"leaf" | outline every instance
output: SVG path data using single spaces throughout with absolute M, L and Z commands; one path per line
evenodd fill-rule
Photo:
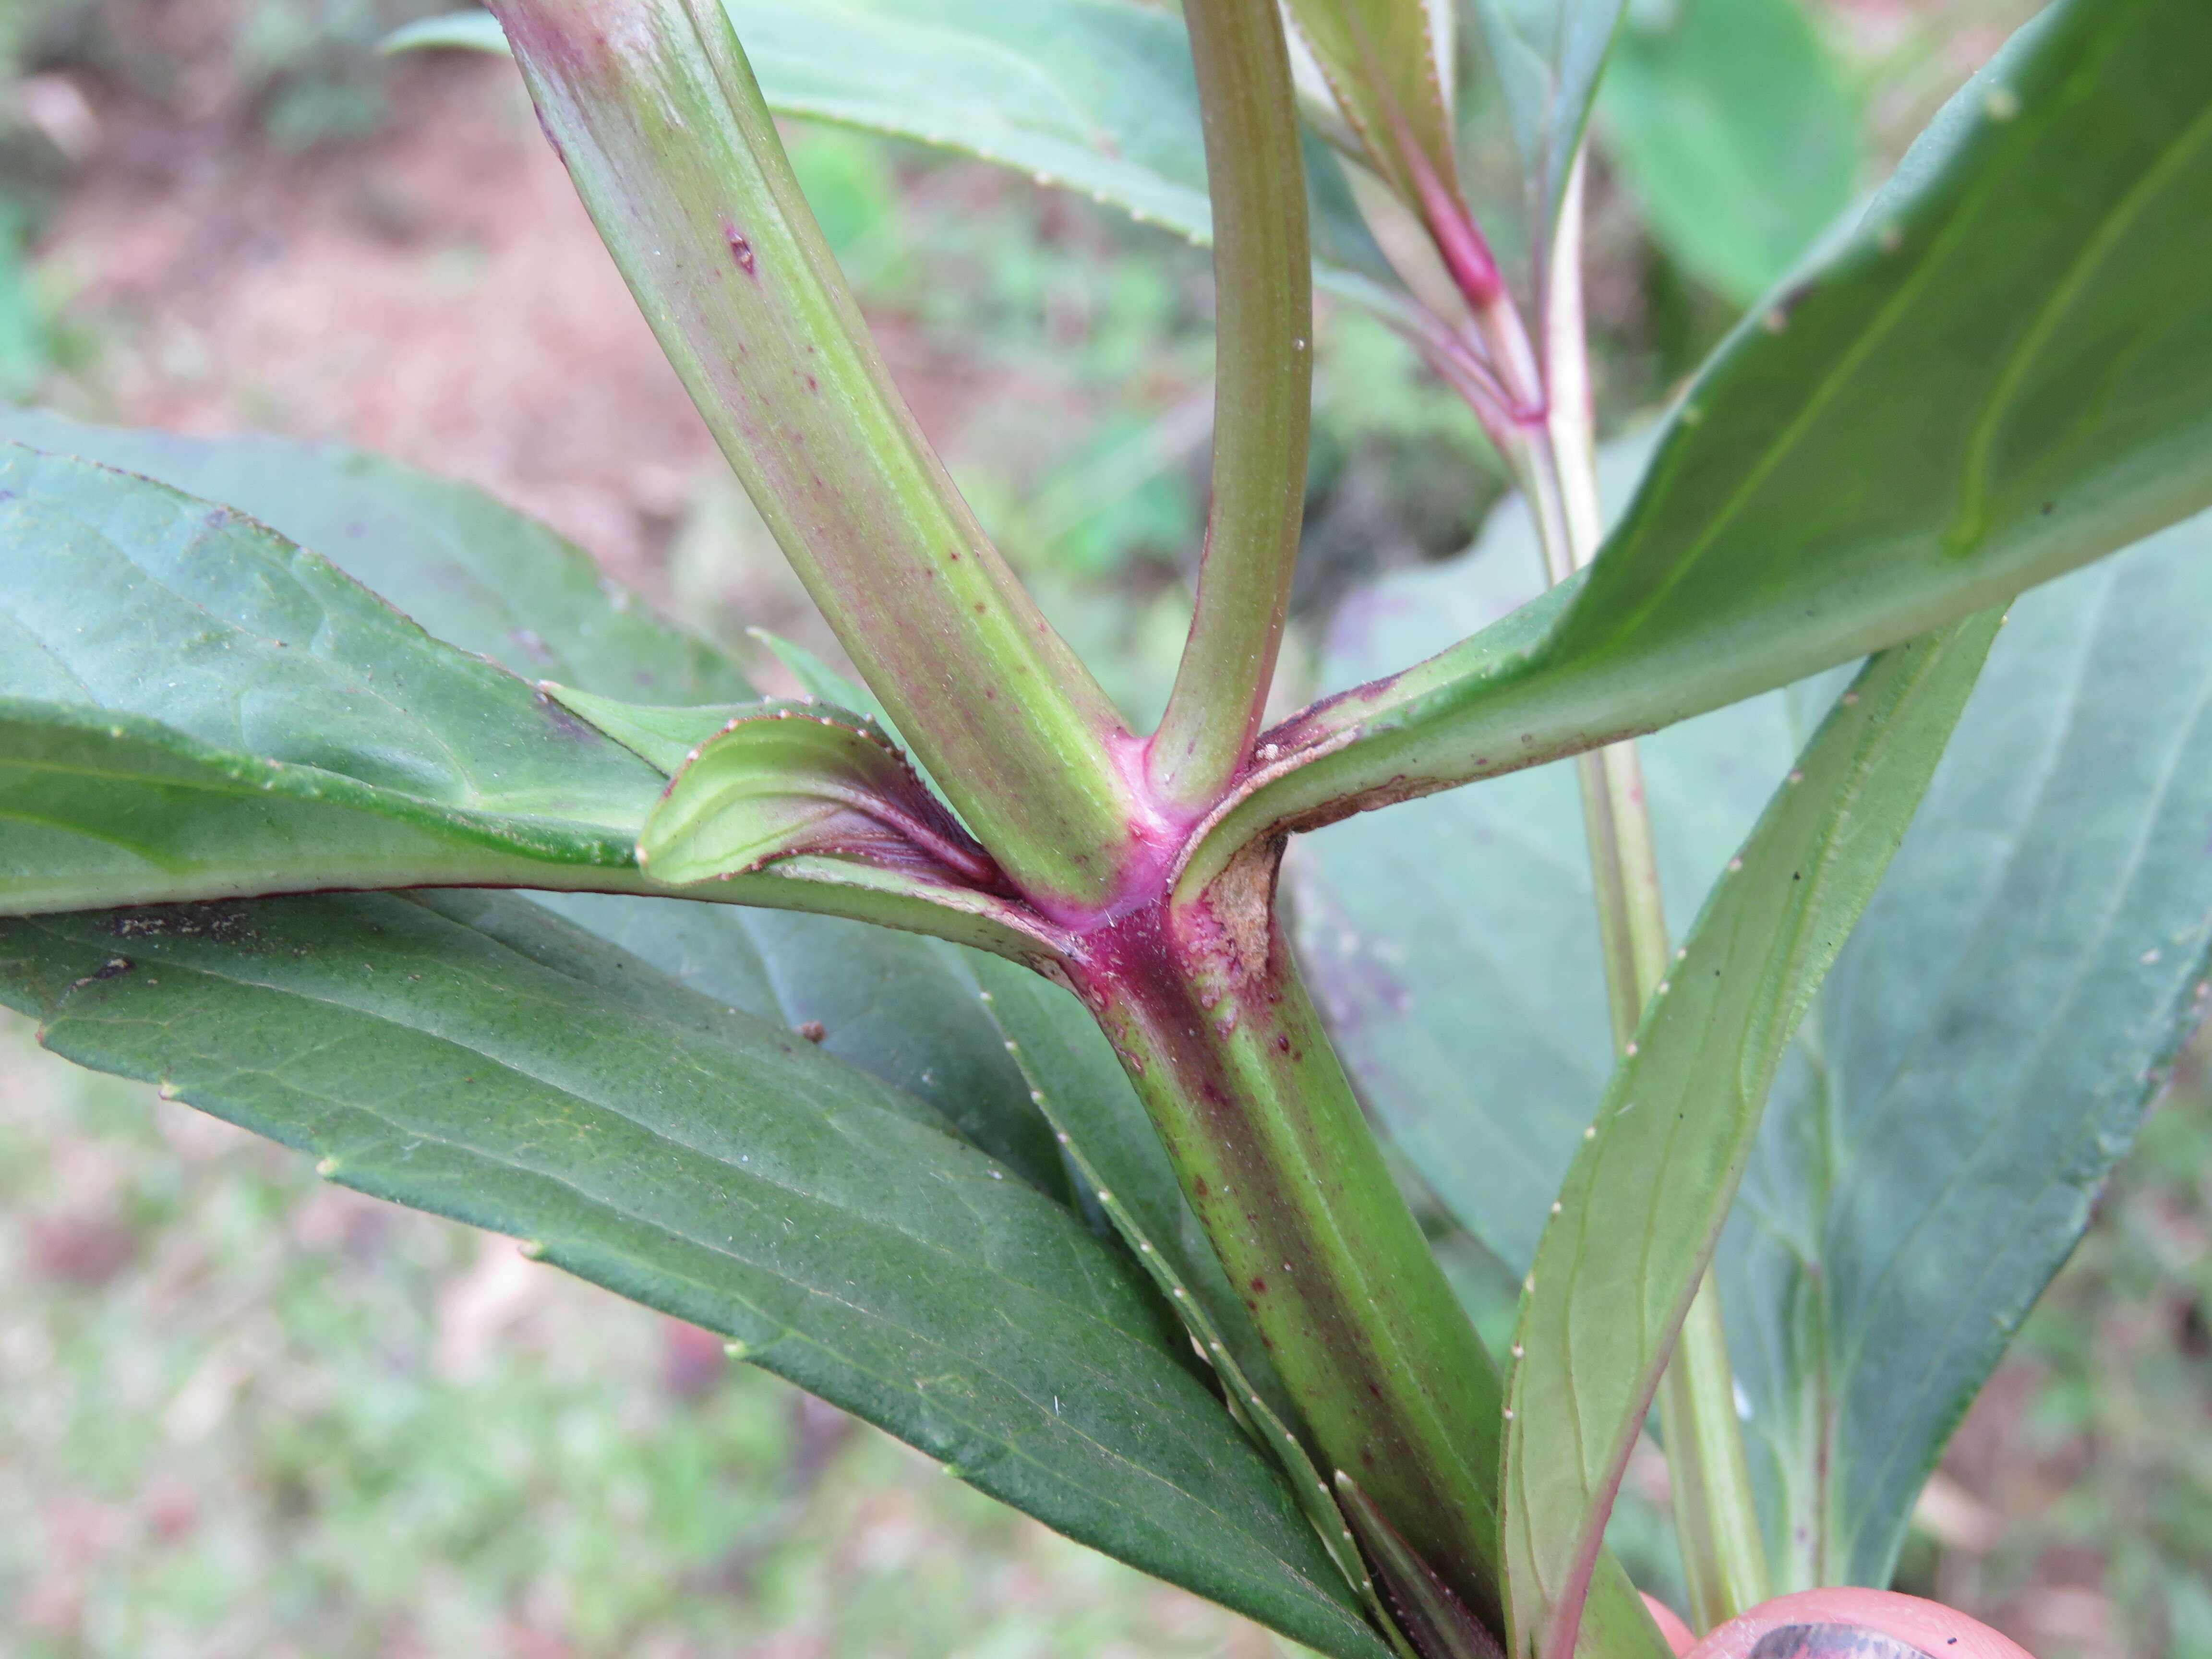
M 0 445 L 0 773 L 12 787 L 0 814 L 12 827 L 0 850 L 0 908 L 13 913 L 319 889 L 461 884 L 665 891 L 635 866 L 635 842 L 661 790 L 659 774 L 501 668 L 434 640 L 329 564 L 240 514 L 124 472 Z M 924 930 L 1026 957 L 1053 945 L 1033 917 L 995 896 L 830 858 L 793 858 L 714 895 L 734 902 L 816 909 Z M 605 669 L 658 644 L 651 633 L 603 654 Z
M 1536 247 L 1547 249 L 1597 88 L 1624 9 L 1624 0 L 1475 0 L 1475 9 L 1526 171 Z
M 1450 5 L 1433 0 L 1288 0 L 1287 10 L 1322 70 L 1338 108 L 1362 145 L 1369 162 L 1405 201 L 1418 207 L 1427 198 L 1422 178 L 1456 195 L 1458 177 L 1454 116 L 1438 58 L 1437 12 L 1449 13 Z
M 317 1157 L 324 1174 L 348 1186 L 526 1238 L 528 1253 L 735 1340 L 745 1357 L 897 1433 L 975 1485 L 1081 1540 L 1347 1659 L 1382 1654 L 1278 1477 L 1179 1355 L 1186 1345 L 1139 1273 L 1066 1212 L 958 1140 L 939 1115 L 786 1032 L 727 1012 L 512 898 L 470 896 L 451 915 L 437 902 L 367 895 L 0 921 L 0 997 L 40 1017 L 46 1045 L 77 1062 L 136 1078 Z
M 1774 1075 L 1798 1020 L 1881 877 L 1962 709 L 2000 619 L 1995 611 L 1887 652 L 1870 662 L 1819 730 L 1705 908 L 1667 980 L 1661 982 L 1572 1163 L 1527 1280 L 1509 1390 L 1503 1527 L 1516 1654 L 1571 1656 L 1611 1504 L 1675 1337 L 1727 1214 Z
M 9 838 L 0 893 L 12 909 L 213 896 L 258 888 L 455 880 L 560 885 L 586 880 L 639 885 L 627 848 L 658 792 L 654 773 L 495 666 L 440 644 L 337 571 L 240 515 L 129 475 L 8 445 L 0 455 L 0 696 L 9 699 L 7 814 L 26 827 Z
M 640 758 L 665 777 L 672 777 L 695 757 L 699 748 L 741 717 L 774 703 L 723 704 L 679 708 L 643 706 L 593 695 L 549 682 L 539 682 L 538 689 L 548 697 Z
M 752 872 L 772 862 L 808 853 L 844 858 L 953 884 L 994 889 L 1003 884 L 996 866 L 928 792 L 902 754 L 870 722 L 818 703 L 768 702 L 751 706 L 693 750 L 647 822 L 639 842 L 640 860 L 656 879 L 678 886 Z
M 1295 842 L 1285 871 L 1295 893 L 1298 945 L 1336 1042 L 1372 1111 L 1432 1191 L 1517 1277 L 1530 1265 L 1547 1208 L 1613 1066 L 1613 1047 L 1577 782 L 1571 765 L 1535 768 L 1346 820 Z M 1685 927 L 1793 760 L 1802 737 L 1780 693 L 1671 726 L 1639 745 L 1669 915 Z M 1353 684 L 1507 614 L 1542 586 L 1541 556 L 1527 508 L 1516 496 L 1494 514 L 1475 548 L 1461 558 L 1395 574 L 1351 597 L 1334 620 L 1321 664 L 1323 689 Z M 1632 490 L 1649 448 L 1635 442 L 1611 447 L 1600 459 L 1605 499 L 1615 504 Z
M 1016 7 L 989 0 L 726 0 L 726 7 L 770 106 L 781 115 L 820 118 L 967 154 L 1080 194 L 1205 246 L 1212 238 L 1199 106 L 1186 33 L 1175 14 L 1118 0 L 1029 0 Z M 1394 316 L 1403 307 L 1398 282 L 1359 216 L 1340 166 L 1323 143 L 1310 137 L 1305 146 L 1317 283 L 1341 296 Z M 427 20 L 389 37 L 386 50 L 438 45 L 505 52 L 505 37 L 467 13 Z
M 1641 205 L 1657 240 L 1692 273 L 1735 301 L 1747 304 L 1776 283 L 1850 204 L 1862 150 L 1860 113 L 1799 0 L 1683 0 L 1662 27 L 1644 27 L 1632 7 L 1600 93 L 1597 110 L 1608 155 Z
M 2202 855 L 2211 805 L 2212 521 L 2199 518 L 2017 601 L 1910 832 L 1784 1064 L 1718 1260 L 1771 1559 L 1783 1585 L 1887 1582 L 1920 1484 L 2019 1320 L 2086 1224 L 2091 1198 L 2125 1145 L 2206 977 L 2212 870 Z M 1298 845 L 1293 864 L 1302 948 L 1340 1048 L 1377 1117 L 1451 1212 L 1517 1272 L 1526 1271 L 1553 1193 L 1613 1063 L 1571 769 L 1555 765 L 1336 824 Z M 1790 758 L 1790 712 L 1774 696 L 1671 727 L 1640 745 L 1670 914 L 1687 918 Z M 1523 518 L 1502 515 L 1473 559 L 1390 577 L 1341 613 L 1323 664 L 1326 684 L 1520 599 L 1536 558 Z M 1921 1271 L 1926 1263 L 1978 1263 L 1973 1273 Z
M 1267 735 L 1279 757 L 1215 823 L 1179 879 L 1191 891 L 1255 836 L 1338 817 L 1358 801 L 1402 797 L 1573 752 L 1737 701 L 1972 611 L 2124 545 L 2212 501 L 2212 311 L 2200 304 L 2198 276 L 2212 252 L 2212 13 L 2192 0 L 2060 0 L 1955 98 L 1844 246 L 1723 346 L 1674 416 L 1640 492 L 1585 578 L 1425 665 L 1320 708 Z
M 46 412 L 0 406 L 0 438 L 136 472 L 192 496 L 232 507 L 325 558 L 448 644 L 491 659 L 527 679 L 548 678 L 596 693 L 648 703 L 687 704 L 746 701 L 757 695 L 726 655 L 658 617 L 644 600 L 608 580 L 580 548 L 472 487 L 422 472 L 368 452 L 252 435 L 210 440 L 90 425 Z
M 1825 988 L 1800 1049 L 1782 1074 L 1721 1260 L 1737 1375 L 1752 1405 L 1747 1438 L 1784 1589 L 1814 1582 L 1887 1584 L 1923 1480 L 2021 1321 L 2087 1226 L 2094 1201 L 2205 1002 L 2212 947 L 2212 521 L 2201 518 L 2019 602 L 1912 830 Z

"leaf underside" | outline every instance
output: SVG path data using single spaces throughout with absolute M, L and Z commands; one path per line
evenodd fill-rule
M 1004 967 L 944 943 L 827 916 L 590 892 L 510 896 L 455 893 L 215 902 L 0 921 L 6 1000 L 41 1016 L 48 1044 L 85 1065 L 165 1081 L 172 1092 L 332 1159 L 337 1180 L 523 1237 L 586 1277 L 757 1346 L 763 1362 L 958 1466 L 976 1484 L 1074 1535 L 1346 1659 L 1384 1653 L 1278 1470 L 1223 1411 L 1161 1299 L 1100 1215 L 1088 1179 L 1144 1192 L 1158 1237 L 1204 1249 L 1111 1054 L 1056 1081 L 1074 1137 L 1057 1142 L 976 977 Z M 116 638 L 121 667 L 101 653 L 94 597 L 33 570 L 12 588 L 0 665 L 7 689 L 118 700 L 150 678 L 165 714 L 263 740 L 316 714 L 305 735 L 356 769 L 414 745 L 405 722 L 462 707 L 471 726 L 445 763 L 511 780 L 530 751 L 509 727 L 524 708 L 652 793 L 659 773 L 485 665 L 453 657 L 325 566 L 237 515 L 76 463 L 17 457 L 60 496 L 76 527 L 11 540 L 10 549 L 123 562 L 105 591 L 171 619 Z M 617 698 L 635 685 L 693 700 L 750 695 L 735 671 L 559 556 L 496 567 L 507 550 L 562 545 L 484 499 L 392 465 L 380 514 L 346 491 L 351 457 L 257 439 L 227 448 L 40 419 L 27 434 L 173 471 L 175 482 L 228 489 L 414 590 L 426 621 L 504 648 L 523 671 L 544 665 L 533 641 L 562 640 L 566 670 Z M 238 768 L 241 757 L 136 714 L 81 702 L 43 705 L 0 742 L 9 763 L 79 734 L 161 767 Z M 383 787 L 317 767 L 313 834 L 330 834 L 336 795 Z M 1060 1041 L 1103 1042 L 1066 994 L 1039 987 Z M 254 797 L 229 778 L 257 834 L 283 826 L 283 795 Z M 255 676 L 283 672 L 329 695 L 260 697 Z M 388 696 L 404 667 L 447 701 Z M 254 632 L 255 604 L 279 611 L 286 625 Z M 1244 1356 L 1262 1391 L 1276 1389 L 1262 1355 Z
M 165 1091 L 316 1157 L 330 1178 L 369 1193 L 525 1238 L 532 1255 L 742 1343 L 747 1358 L 902 1436 L 977 1486 L 1085 1541 L 1344 1656 L 1382 1653 L 1286 1487 L 1191 1368 L 1186 1340 L 1124 1252 L 957 1137 L 940 1115 L 781 1028 L 729 1010 L 514 896 L 368 895 L 96 913 L 0 921 L 0 999 L 40 1018 L 46 1046 L 80 1064 L 162 1084 Z
M 2201 855 L 2212 800 L 2212 522 L 2194 520 L 2017 601 L 1914 824 L 1781 1068 L 1717 1260 L 1777 1583 L 1887 1583 L 1918 1487 L 2017 1323 L 2086 1225 L 2089 1206 L 2201 1005 L 2212 939 L 2212 863 Z M 1301 948 L 1344 1054 L 1382 1124 L 1457 1217 L 1519 1273 L 1532 1263 L 1536 1237 L 1613 1063 L 1572 768 L 1540 768 L 1333 826 L 1295 849 Z M 1797 690 L 1719 710 L 1640 744 L 1671 915 L 1689 917 L 1795 754 Z M 1470 558 L 1389 579 L 1340 613 L 1323 669 L 1339 684 L 1512 607 L 1538 580 L 1532 534 L 1507 513 Z M 1972 1273 L 1914 1271 L 1926 1261 L 1976 1263 Z M 1614 459 L 1625 494 L 1637 457 Z
M 1967 698 L 2000 618 L 1991 611 L 1874 658 L 1821 726 L 1714 891 L 1659 987 L 1574 1156 L 1526 1284 L 1510 1386 L 1503 1528 L 1516 1655 L 1571 1656 L 1608 1512 L 1680 1323 L 1725 1218 L 1778 1064 L 1799 1019 L 1882 875 Z

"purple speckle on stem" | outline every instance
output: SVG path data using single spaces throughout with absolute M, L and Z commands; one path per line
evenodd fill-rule
M 738 268 L 749 276 L 756 276 L 756 259 L 750 243 L 741 233 L 732 227 L 725 226 L 726 240 L 732 257 Z

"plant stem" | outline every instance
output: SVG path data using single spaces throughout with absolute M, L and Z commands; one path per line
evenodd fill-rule
M 1193 902 L 1150 904 L 1086 935 L 1067 964 L 1073 981 L 1121 1055 L 1200 1221 L 1247 1308 L 1322 1471 L 1348 1473 L 1400 1536 L 1493 1632 L 1502 1629 L 1496 1491 L 1504 1425 L 1502 1382 L 1393 1180 L 1304 987 L 1271 905 L 1279 844 L 1257 851 Z M 1629 1655 L 1649 1623 L 1626 1577 L 1608 1557 L 1593 1585 L 1590 1619 Z
M 1218 339 L 1211 506 L 1191 629 L 1165 714 L 1149 751 L 1152 785 L 1170 808 L 1196 813 L 1216 800 L 1249 755 L 1277 659 L 1303 520 L 1310 404 L 1312 304 L 1305 189 L 1290 64 L 1279 13 L 1273 0 L 1187 0 L 1184 8 L 1199 85 L 1212 212 Z
M 1052 630 L 981 529 L 893 384 L 798 184 L 739 43 L 717 0 L 495 0 L 544 125 L 672 363 L 807 589 L 938 784 L 1025 894 L 1051 913 L 1091 913 L 1121 896 L 1145 810 L 1115 754 L 1120 718 L 1078 658 Z
M 1678 1535 L 1690 1591 L 1692 1624 L 1702 1632 L 1766 1598 L 1766 1562 L 1739 1420 L 1717 1280 L 1708 1266 L 1681 1329 L 1658 1396 Z M 1577 758 L 1600 923 L 1601 942 L 1616 1049 L 1631 1046 L 1647 1001 L 1668 970 L 1671 951 L 1638 751 L 1632 740 L 1583 754 Z M 1531 446 L 1526 465 L 1539 487 L 1532 493 L 1550 578 L 1555 583 L 1595 558 L 1602 538 L 1580 282 L 1582 160 L 1577 159 L 1564 199 L 1558 243 L 1547 274 L 1545 325 L 1548 415 L 1545 443 Z

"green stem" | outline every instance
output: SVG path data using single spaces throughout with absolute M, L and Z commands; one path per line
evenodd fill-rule
M 1255 854 L 1193 902 L 1152 903 L 1085 936 L 1070 957 L 1069 974 L 1121 1054 L 1190 1200 L 1297 1412 L 1297 1427 L 1323 1472 L 1349 1474 L 1398 1536 L 1493 1632 L 1503 1629 L 1497 1501 L 1504 1420 L 1502 1382 L 1392 1178 L 1303 985 L 1270 902 L 1278 847 Z M 1626 1577 L 1608 1558 L 1593 1583 L 1592 1627 L 1616 1635 L 1615 1653 L 1649 1653 L 1633 1644 L 1650 1625 Z
M 1149 751 L 1152 785 L 1170 808 L 1195 813 L 1216 801 L 1249 755 L 1278 656 L 1303 518 L 1310 403 L 1312 307 L 1306 197 L 1290 65 L 1279 11 L 1272 0 L 1185 0 L 1201 105 L 1214 235 L 1217 350 L 1212 495 L 1192 626 L 1166 711 Z
M 1699 1285 L 1659 1391 L 1661 1425 L 1668 1459 L 1672 1498 L 1696 1629 L 1707 1630 L 1766 1598 L 1766 1562 L 1740 1425 L 1717 1281 L 1709 1266 Z M 1616 1048 L 1630 1048 L 1648 1000 L 1668 971 L 1671 951 L 1637 746 L 1627 741 L 1577 757 Z M 1536 516 L 1551 578 L 1555 583 L 1594 559 L 1602 538 L 1581 307 L 1579 240 L 1582 162 L 1578 160 L 1570 179 L 1547 297 L 1546 334 L 1549 413 L 1545 442 L 1531 447 L 1528 467 L 1540 481 Z
M 934 779 L 1023 890 L 1049 911 L 1079 913 L 1111 902 L 1127 882 L 1138 805 L 1114 753 L 1121 724 L 1107 696 L 1041 615 L 979 526 L 896 390 L 801 192 L 739 43 L 716 0 L 495 0 L 544 127 L 672 363 L 809 592 Z

